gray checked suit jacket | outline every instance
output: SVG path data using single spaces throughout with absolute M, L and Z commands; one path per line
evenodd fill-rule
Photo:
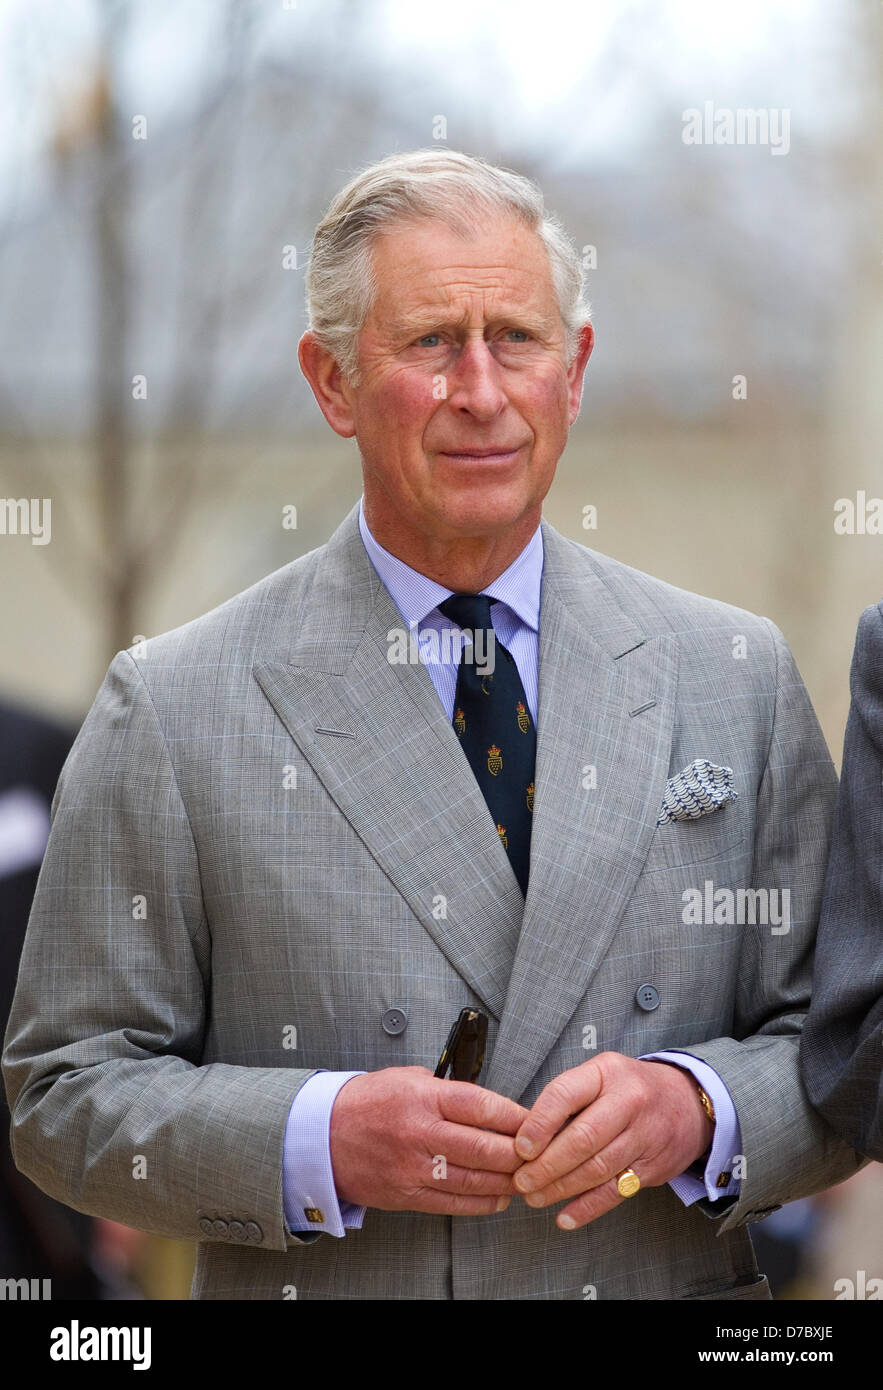
M 424 667 L 389 663 L 388 633 L 403 622 L 366 555 L 353 510 L 328 542 L 196 620 L 115 657 L 61 774 L 3 1055 L 16 1164 L 43 1189 L 77 1209 L 199 1245 L 192 1297 L 203 1299 L 769 1299 L 746 1226 L 781 1204 L 844 1180 L 864 1162 L 808 1104 L 797 1066 L 837 778 L 801 679 L 779 630 L 767 619 L 684 592 L 566 539 L 544 522 L 536 786 L 529 891 L 523 898 L 475 780 Z M 314 1071 L 434 1065 L 453 1019 L 466 1003 L 484 1007 L 491 1019 L 484 1085 L 530 1105 L 550 1078 L 602 1051 L 684 1050 L 711 1063 L 731 1091 L 741 1126 L 744 1177 L 739 1198 L 685 1207 L 667 1185 L 643 1190 L 589 1226 L 568 1234 L 516 1197 L 505 1213 L 476 1219 L 368 1210 L 361 1231 L 299 1238 L 286 1232 L 281 1189 L 283 1134 L 293 1096 Z M 683 894 L 711 882 L 717 888 L 788 888 L 792 927 L 685 923 Z M 668 778 L 699 757 L 732 768 L 738 798 L 699 820 L 657 822 Z M 406 1030 L 392 1037 L 380 1021 L 390 1007 L 407 1014 Z M 659 1007 L 643 1008 L 635 996 L 652 982 Z

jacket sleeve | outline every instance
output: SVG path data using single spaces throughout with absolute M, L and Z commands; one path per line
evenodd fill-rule
M 850 680 L 852 697 L 845 735 L 840 789 L 820 920 L 812 1003 L 804 1031 L 801 1052 L 802 1073 L 810 1099 L 833 1126 L 865 1155 L 883 1162 L 883 603 L 866 609 L 859 622 Z
M 788 931 L 763 925 L 745 925 L 731 1035 L 680 1049 L 709 1063 L 724 1081 L 736 1107 L 743 1143 L 735 1171 L 741 1180 L 739 1196 L 725 1204 L 702 1200 L 695 1205 L 716 1223 L 718 1235 L 760 1219 L 783 1204 L 832 1186 L 852 1176 L 865 1162 L 811 1106 L 799 1071 L 799 1044 L 810 999 L 815 941 L 837 785 L 836 773 L 808 695 L 784 637 L 772 622 L 764 620 L 771 634 L 775 656 L 775 708 L 768 751 L 757 794 L 753 872 L 750 888 L 776 890 L 781 905 L 788 893 Z
M 52 804 L 52 826 L 35 893 L 5 1042 L 3 1072 L 12 1115 L 11 1142 L 16 1165 L 44 1191 L 79 1211 L 173 1238 L 236 1241 L 274 1250 L 305 1242 L 285 1231 L 282 1191 L 283 1139 L 292 1099 L 314 1070 L 200 1063 L 211 992 L 211 932 L 203 904 L 196 848 L 160 722 L 134 659 L 124 650 L 116 655 L 67 759 Z

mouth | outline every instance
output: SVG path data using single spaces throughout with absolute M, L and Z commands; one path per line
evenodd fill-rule
M 523 446 L 505 447 L 492 447 L 486 448 L 465 448 L 440 451 L 440 456 L 456 462 L 476 463 L 487 465 L 495 463 L 509 463 L 517 456 Z

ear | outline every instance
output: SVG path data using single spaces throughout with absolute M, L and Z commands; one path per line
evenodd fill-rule
M 580 331 L 577 348 L 573 361 L 568 369 L 569 413 L 569 424 L 572 425 L 578 417 L 581 403 L 584 373 L 594 345 L 594 330 L 589 322 Z
M 322 413 L 333 430 L 344 438 L 352 438 L 355 434 L 353 414 L 350 402 L 350 391 L 345 389 L 343 376 L 336 360 L 316 339 L 312 332 L 306 331 L 298 344 L 298 358 L 301 369 L 313 392 Z

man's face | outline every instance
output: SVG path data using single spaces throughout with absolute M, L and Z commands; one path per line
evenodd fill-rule
M 583 372 L 593 342 L 588 327 L 570 372 L 566 362 L 564 329 L 552 281 L 548 255 L 540 238 L 515 219 L 506 217 L 487 223 L 478 235 L 466 240 L 442 222 L 425 220 L 395 227 L 377 240 L 372 257 L 379 291 L 358 340 L 360 384 L 341 383 L 362 458 L 369 518 L 439 539 L 508 532 L 521 520 L 535 525 L 580 402 Z

